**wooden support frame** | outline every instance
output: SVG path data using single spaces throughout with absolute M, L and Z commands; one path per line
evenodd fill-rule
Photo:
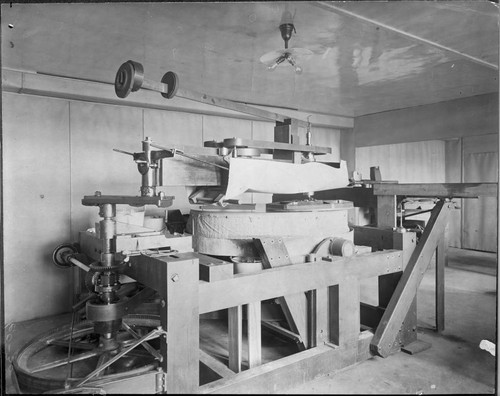
M 383 357 L 389 356 L 394 346 L 394 342 L 401 325 L 405 318 L 416 295 L 417 290 L 425 271 L 440 240 L 444 234 L 448 219 L 448 213 L 453 204 L 448 202 L 439 201 L 435 206 L 419 243 L 413 252 L 400 280 L 394 292 L 378 326 L 371 344 L 372 351 Z
M 161 352 L 167 357 L 162 364 L 166 375 L 167 391 L 178 393 L 236 393 L 260 391 L 269 392 L 280 392 L 323 374 L 330 373 L 370 357 L 369 344 L 374 333 L 360 330 L 359 279 L 401 271 L 404 265 L 402 250 L 386 250 L 375 253 L 312 263 L 297 263 L 246 274 L 237 274 L 232 278 L 217 278 L 210 282 L 199 280 L 199 254 L 185 253 L 167 256 L 133 256 L 125 272 L 129 276 L 146 285 L 159 291 L 165 306 L 161 310 L 162 325 L 167 329 L 169 342 L 161 342 Z M 199 350 L 199 314 L 229 308 L 229 320 L 235 323 L 234 329 L 240 334 L 241 326 L 241 307 L 245 305 L 260 307 L 261 301 L 287 294 L 305 294 L 308 313 L 308 349 L 278 360 L 263 364 L 259 360 L 260 348 L 254 348 L 249 370 L 241 371 L 241 341 L 229 346 L 228 350 L 236 351 L 226 369 Z M 199 387 L 198 382 L 200 361 L 224 378 Z M 260 316 L 258 308 L 248 313 L 259 326 L 253 330 L 260 331 Z M 261 338 L 253 335 L 254 340 Z

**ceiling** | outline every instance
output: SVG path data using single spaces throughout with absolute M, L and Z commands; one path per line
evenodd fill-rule
M 119 66 L 129 59 L 143 63 L 146 79 L 159 81 L 165 72 L 172 70 L 178 74 L 181 88 L 214 96 L 246 103 L 289 108 L 301 111 L 351 117 L 489 93 L 498 92 L 498 62 L 499 56 L 498 5 L 487 1 L 439 1 L 349 2 L 219 2 L 188 3 L 182 2 L 1 4 L 2 67 L 46 74 L 113 83 Z M 289 64 L 284 63 L 271 72 L 259 60 L 265 53 L 285 47 L 278 27 L 285 9 L 294 14 L 295 31 L 288 46 L 309 49 L 313 54 L 299 60 L 304 72 L 298 76 Z

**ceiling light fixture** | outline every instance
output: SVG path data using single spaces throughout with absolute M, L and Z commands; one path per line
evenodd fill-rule
M 263 55 L 260 59 L 262 63 L 266 64 L 269 71 L 273 71 L 281 64 L 286 61 L 287 62 L 294 67 L 296 74 L 301 74 L 303 70 L 301 66 L 297 63 L 296 57 L 299 56 L 311 55 L 312 51 L 302 48 L 288 48 L 288 43 L 292 36 L 293 32 L 297 33 L 293 21 L 293 17 L 289 11 L 283 11 L 282 18 L 279 27 L 283 41 L 284 39 L 284 49 L 272 51 Z

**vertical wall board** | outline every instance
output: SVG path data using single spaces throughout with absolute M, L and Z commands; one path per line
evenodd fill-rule
M 365 147 L 356 147 L 356 168 L 362 175 L 363 179 L 369 179 L 371 166 L 379 166 L 382 178 L 382 180 L 395 180 L 401 183 L 443 183 L 445 180 L 445 147 L 443 141 L 426 141 L 420 142 L 396 144 Z
M 446 183 L 458 183 L 462 182 L 462 138 L 454 139 L 445 141 L 445 179 Z M 451 210 L 449 217 L 449 221 L 447 230 L 448 236 L 449 246 L 461 248 L 462 213 L 462 209 Z M 454 199 L 460 209 L 463 205 L 463 199 Z
M 145 109 L 144 112 L 144 137 L 150 137 L 153 141 L 162 146 L 175 148 L 176 145 L 184 145 L 198 147 L 203 147 L 202 128 L 203 128 L 202 115 L 179 112 Z M 167 195 L 175 197 L 172 206 L 168 210 L 178 209 L 183 213 L 188 213 L 194 206 L 189 203 L 188 197 L 195 189 L 191 187 L 177 186 L 166 186 L 157 189 L 160 191 L 164 191 Z M 163 159 L 163 172 L 165 185 L 169 176 L 169 161 L 175 161 L 172 159 Z
M 203 126 L 202 121 L 203 116 L 199 114 L 194 114 L 179 112 L 145 109 L 144 112 L 144 137 L 149 136 L 157 143 L 164 146 L 186 145 L 198 147 L 202 147 L 203 143 L 202 130 Z
M 340 132 L 341 131 L 327 128 L 315 127 L 311 127 L 311 145 L 329 147 L 333 150 L 331 154 L 320 155 L 316 156 L 316 160 L 323 162 L 340 162 Z
M 252 139 L 252 121 L 240 119 L 224 117 L 204 115 L 203 118 L 203 141 L 209 141 L 213 140 L 220 141 L 226 138 L 231 138 L 235 137 L 237 138 Z
M 274 142 L 274 131 L 275 123 L 271 122 L 261 121 L 252 121 L 252 133 L 251 138 L 252 140 L 267 141 Z M 272 194 L 258 193 L 248 193 L 251 197 L 251 203 L 260 204 L 272 203 Z M 264 159 L 272 159 L 272 154 L 263 154 L 261 157 Z
M 497 252 L 498 233 L 497 223 L 498 219 L 497 212 L 498 199 L 495 197 L 480 197 L 476 199 L 463 199 L 463 224 L 462 247 L 466 249 L 471 249 L 484 251 Z M 498 182 L 498 152 L 490 152 L 488 153 L 472 153 L 464 155 L 464 182 Z
M 55 99 L 40 98 L 7 93 L 2 95 L 3 103 L 3 152 L 4 252 L 4 273 L 5 323 L 27 320 L 68 311 L 71 305 L 71 272 L 56 267 L 52 262 L 51 255 L 55 247 L 70 239 L 70 183 L 68 117 L 68 102 Z
M 269 141 L 274 141 L 274 131 L 275 123 L 271 122 L 261 121 L 252 121 L 252 127 L 251 138 L 252 140 Z
M 356 168 L 355 160 L 356 154 L 354 140 L 354 133 L 352 129 L 346 130 L 340 130 L 340 150 L 339 148 L 340 155 L 340 159 L 347 162 L 347 168 L 350 176 L 352 173 Z
M 77 240 L 78 232 L 94 226 L 95 221 L 99 220 L 98 207 L 87 207 L 80 204 L 84 195 L 91 195 L 100 190 L 103 195 L 129 195 L 136 196 L 140 195 L 141 178 L 136 165 L 131 156 L 112 151 L 115 148 L 133 152 L 141 150 L 141 142 L 143 138 L 143 115 L 141 109 L 80 102 L 71 102 L 70 106 L 71 172 L 71 230 L 72 240 Z

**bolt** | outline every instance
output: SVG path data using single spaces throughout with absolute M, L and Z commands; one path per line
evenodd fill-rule
M 101 196 L 101 192 L 99 191 L 95 191 L 95 196 Z
M 176 273 L 172 275 L 171 279 L 173 282 L 177 282 L 179 279 L 179 275 Z

